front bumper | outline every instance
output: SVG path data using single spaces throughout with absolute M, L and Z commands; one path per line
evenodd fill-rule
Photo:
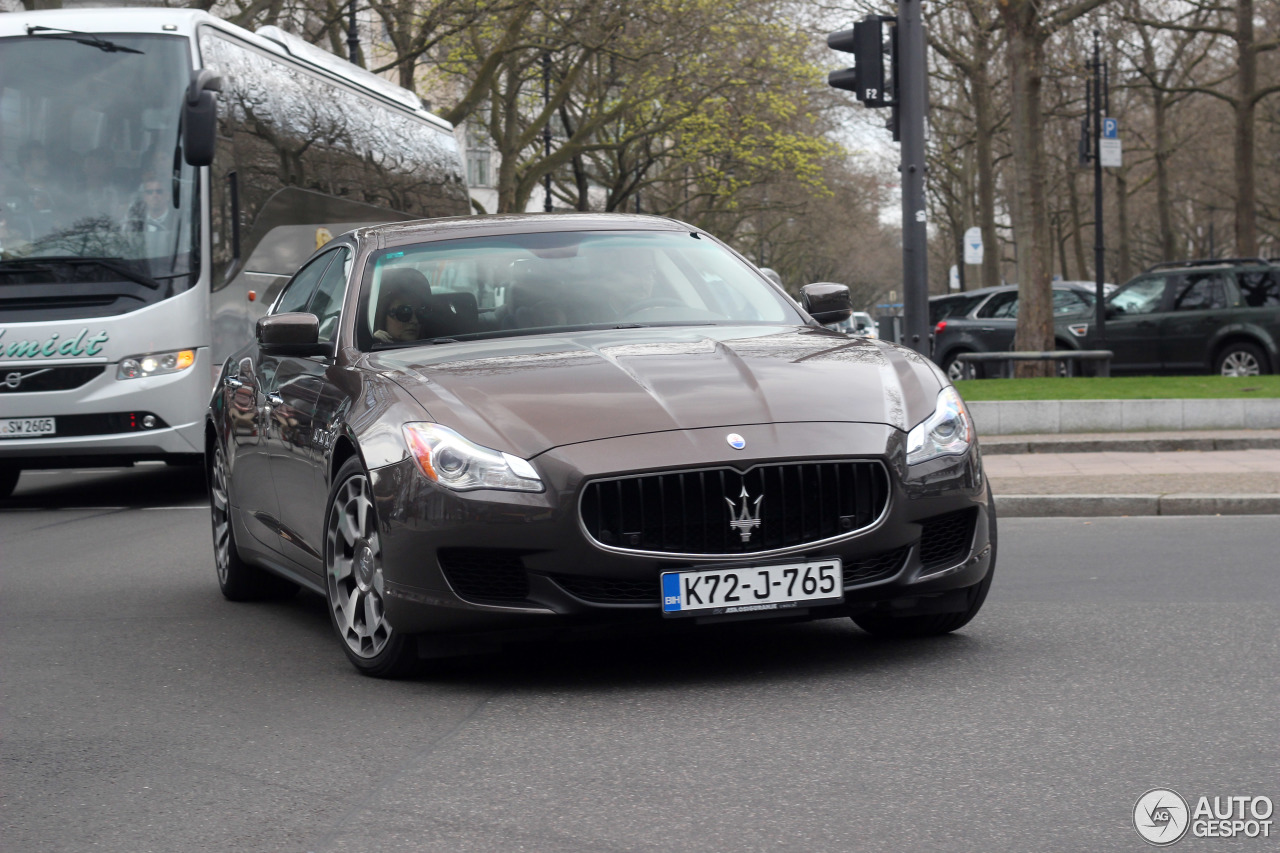
M 735 427 L 755 452 L 749 457 L 725 444 L 726 429 L 690 430 L 595 441 L 556 449 L 534 460 L 548 488 L 539 494 L 485 490 L 457 493 L 435 486 L 408 460 L 370 472 L 382 534 L 387 614 L 395 629 L 411 633 L 479 632 L 598 621 L 662 619 L 658 581 L 662 572 L 733 565 L 759 565 L 839 557 L 845 568 L 845 601 L 839 604 L 776 611 L 794 618 L 825 618 L 884 606 L 903 613 L 951 608 L 955 592 L 981 582 L 993 565 L 991 499 L 976 444 L 963 456 L 943 457 L 906 470 L 903 432 L 882 425 L 817 423 Z M 881 459 L 889 473 L 889 502 L 875 522 L 851 533 L 761 554 L 703 555 L 652 554 L 600 546 L 588 537 L 579 518 L 578 497 L 585 481 L 632 472 L 726 465 L 744 468 L 778 459 Z
M 203 423 L 211 386 L 208 348 L 198 348 L 194 365 L 178 373 L 128 380 L 116 380 L 116 363 L 104 363 L 102 373 L 82 386 L 65 390 L 31 393 L 7 392 L 0 396 L 0 416 L 7 418 L 55 417 L 62 432 L 69 431 L 77 434 L 0 440 L 0 459 L 31 468 L 97 464 L 126 464 L 135 461 L 203 453 Z M 158 419 L 159 426 L 149 429 L 141 426 L 141 421 L 148 413 Z

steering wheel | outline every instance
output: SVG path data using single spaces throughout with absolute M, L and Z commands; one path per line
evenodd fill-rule
M 688 307 L 683 301 L 675 298 L 665 297 L 654 297 L 641 300 L 627 307 L 623 313 L 623 317 L 628 317 L 651 308 L 668 307 Z

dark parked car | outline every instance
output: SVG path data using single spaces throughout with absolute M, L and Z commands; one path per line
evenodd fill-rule
M 963 378 L 962 364 L 955 359 L 962 353 L 993 352 L 1013 349 L 1019 302 L 1018 287 L 1013 284 L 970 291 L 968 295 L 969 301 L 962 303 L 957 298 L 958 294 L 932 298 L 935 300 L 954 300 L 948 306 L 950 313 L 939 311 L 934 323 L 933 357 L 953 382 Z M 1070 282 L 1053 282 L 1053 311 L 1055 316 L 1075 316 L 1092 309 L 1095 300 L 1094 287 L 1082 283 Z M 979 377 L 986 375 L 979 364 L 974 374 Z M 1058 348 L 1063 349 L 1073 346 L 1065 339 Z
M 1093 316 L 1063 317 L 1056 323 L 1059 346 L 1080 349 L 1110 349 L 1114 354 L 1110 369 L 1115 373 L 1214 373 L 1234 377 L 1274 372 L 1280 364 L 1280 266 L 1260 259 L 1217 259 L 1157 264 L 1125 284 L 1107 298 L 1105 348 L 1099 339 Z
M 816 283 L 803 289 L 804 311 L 749 263 L 704 231 L 673 220 L 629 215 L 520 215 L 400 223 L 356 230 L 331 241 L 294 275 L 258 326 L 257 342 L 227 360 L 209 409 L 207 446 L 216 570 L 223 595 L 232 600 L 287 594 L 302 586 L 325 597 L 342 648 L 359 671 L 380 677 L 404 673 L 419 660 L 595 622 L 683 620 L 693 626 L 745 619 L 851 617 L 863 629 L 886 636 L 921 636 L 954 631 L 975 616 L 985 599 L 995 565 L 996 520 L 971 421 L 960 398 L 936 366 L 907 349 L 822 328 L 851 310 L 847 288 Z

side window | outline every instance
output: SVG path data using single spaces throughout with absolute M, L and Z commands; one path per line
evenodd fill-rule
M 275 314 L 305 311 L 325 270 L 335 253 L 329 251 L 305 266 L 286 285 L 271 312 Z
M 335 260 L 328 266 L 306 310 L 319 318 L 319 342 L 332 342 L 336 335 L 351 265 L 351 253 L 346 247 L 338 249 L 333 253 Z
M 978 312 L 977 316 L 983 318 L 1016 318 L 1018 309 L 1018 294 L 1016 290 L 1003 293 L 998 293 L 990 298 Z
M 1167 278 L 1163 276 L 1153 276 L 1135 280 L 1119 289 L 1109 301 L 1109 305 L 1122 315 L 1137 315 L 1153 313 L 1160 309 L 1165 291 Z
M 1247 271 L 1239 274 L 1238 281 L 1246 306 L 1251 307 L 1271 307 L 1280 306 L 1280 271 Z
M 1080 294 L 1070 290 L 1053 290 L 1053 314 L 1058 315 L 1081 312 L 1088 309 L 1091 305 Z
M 1227 304 L 1225 284 L 1220 273 L 1187 276 L 1176 299 L 1174 309 L 1179 311 L 1208 310 L 1226 308 Z

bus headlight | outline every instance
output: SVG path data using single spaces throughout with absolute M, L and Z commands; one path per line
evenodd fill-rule
M 907 464 L 916 464 L 942 455 L 958 455 L 966 452 L 972 442 L 974 433 L 964 402 L 953 386 L 947 386 L 938 393 L 935 411 L 907 434 Z
M 117 379 L 132 379 L 180 372 L 192 366 L 195 361 L 195 349 L 136 355 L 121 359 L 118 366 Z

